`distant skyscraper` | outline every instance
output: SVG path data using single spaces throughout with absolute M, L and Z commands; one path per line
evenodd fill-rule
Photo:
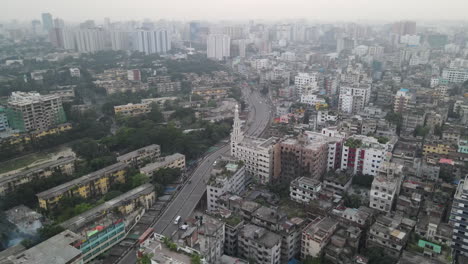
M 211 59 L 214 59 L 221 60 L 227 57 L 230 57 L 230 38 L 228 35 L 218 34 L 210 34 L 207 39 L 207 57 Z
M 97 29 L 89 29 L 85 30 L 79 30 L 75 32 L 75 36 L 76 40 L 77 48 L 79 52 L 94 52 L 102 50 L 106 49 L 105 48 L 105 33 L 103 30 Z
M 50 30 L 49 31 L 49 40 L 52 44 L 54 47 L 63 48 L 64 48 L 64 41 L 63 30 L 64 29 L 55 27 Z
M 415 35 L 416 33 L 416 22 L 414 21 L 401 21 L 394 23 L 392 28 L 393 32 L 394 33 L 400 35 Z
M 110 35 L 112 50 L 130 50 L 131 38 L 131 34 L 130 32 L 116 31 L 112 31 L 111 30 Z
M 65 29 L 62 31 L 63 35 L 63 48 L 67 50 L 76 50 L 76 44 L 75 35 L 74 31 L 73 31 Z
M 55 20 L 54 18 L 54 27 L 57 28 L 62 28 L 62 30 L 65 26 L 64 20 L 60 18 L 56 18 Z
M 31 23 L 32 28 L 32 32 L 35 34 L 39 34 L 40 32 L 41 22 L 38 20 L 33 20 Z
M 49 13 L 43 13 L 42 16 L 42 21 L 43 29 L 47 32 L 51 29 L 53 28 L 53 19 L 51 14 Z
M 165 29 L 160 29 L 152 31 L 144 30 L 140 30 L 134 33 L 133 41 L 134 49 L 138 51 L 143 52 L 146 54 L 152 54 L 159 53 L 164 54 L 171 50 L 171 38 L 169 32 Z
M 95 28 L 96 26 L 95 22 L 93 21 L 95 20 L 86 20 L 85 22 L 81 23 L 80 24 L 80 28 L 83 29 L 88 29 Z
M 110 18 L 106 17 L 105 19 L 104 17 L 104 28 L 109 29 L 110 27 L 111 21 L 110 23 Z
M 198 34 L 200 26 L 201 25 L 197 22 L 190 22 L 189 27 L 189 35 L 190 41 L 197 41 L 198 39 Z

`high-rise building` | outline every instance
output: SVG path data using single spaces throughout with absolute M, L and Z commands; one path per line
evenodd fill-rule
M 38 20 L 33 20 L 31 23 L 32 28 L 32 32 L 35 34 L 39 34 L 41 31 L 40 26 L 41 28 L 41 22 Z
M 130 32 L 118 31 L 111 31 L 110 34 L 111 44 L 112 50 L 130 50 L 131 46 L 131 34 Z
M 415 35 L 416 33 L 416 22 L 414 21 L 400 21 L 393 24 L 392 30 L 394 34 L 403 35 Z
M 44 31 L 48 32 L 49 30 L 53 28 L 54 24 L 53 23 L 53 18 L 51 14 L 49 13 L 42 13 L 42 23 Z
M 68 30 L 69 29 L 64 29 L 63 31 L 62 29 L 63 39 L 63 48 L 67 50 L 76 50 L 76 42 L 75 35 L 74 31 Z
M 58 124 L 66 122 L 66 118 L 61 99 L 59 95 L 41 95 L 37 93 L 13 92 L 8 101 L 7 115 L 11 127 L 20 131 L 38 131 L 45 130 Z
M 100 51 L 105 49 L 105 33 L 103 30 L 99 29 L 84 29 L 86 30 L 81 30 L 75 31 L 75 35 L 77 47 L 78 52 L 95 52 Z
M 133 47 L 136 51 L 143 52 L 148 55 L 149 54 L 156 54 L 154 53 L 164 54 L 171 50 L 171 37 L 169 32 L 165 29 L 158 29 L 156 30 L 139 30 L 133 34 L 133 43 L 134 47 Z
M 362 83 L 364 84 L 350 85 L 344 85 L 340 88 L 339 103 L 339 107 L 342 112 L 347 113 L 356 113 L 364 109 L 365 106 L 367 106 L 370 100 L 371 90 L 371 84 Z
M 222 60 L 228 57 L 230 57 L 230 38 L 228 35 L 220 34 L 209 34 L 207 40 L 207 57 L 211 59 Z
M 452 245 L 453 250 L 458 254 L 468 257 L 468 243 L 465 235 L 468 231 L 468 221 L 466 217 L 468 214 L 468 175 L 465 179 L 460 181 L 456 190 L 452 206 L 450 217 L 450 222 L 453 226 Z
M 317 78 L 316 74 L 304 73 L 298 73 L 298 74 L 295 78 L 295 86 L 297 95 L 301 96 L 304 95 L 310 94 L 318 91 Z
M 54 26 L 55 28 L 59 28 L 63 29 L 65 27 L 65 23 L 63 19 L 59 18 L 55 18 L 57 19 L 54 19 Z
M 396 93 L 394 101 L 394 112 L 399 113 L 406 112 L 409 108 L 410 104 L 412 103 L 414 99 L 414 95 L 410 93 L 408 89 L 401 88 L 397 93 Z
M 55 27 L 50 30 L 49 31 L 49 40 L 52 44 L 55 47 L 59 48 L 63 48 L 64 46 L 64 41 L 63 30 L 64 29 Z
M 4 131 L 5 130 L 9 127 L 8 122 L 7 116 L 5 112 L 5 109 L 1 107 L 0 108 L 0 131 Z

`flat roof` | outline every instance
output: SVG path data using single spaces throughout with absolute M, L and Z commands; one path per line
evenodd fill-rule
M 109 166 L 81 177 L 65 183 L 35 195 L 39 198 L 48 199 L 64 192 L 70 189 L 75 186 L 83 185 L 91 181 L 99 178 L 106 173 L 118 171 L 123 169 L 127 167 L 128 165 L 122 162 L 118 162 Z
M 68 263 L 74 260 L 79 259 L 82 254 L 80 250 L 70 245 L 82 238 L 80 236 L 68 230 L 66 230 L 49 239 L 17 255 L 10 259 L 15 263 L 23 263 L 46 264 L 59 264 Z

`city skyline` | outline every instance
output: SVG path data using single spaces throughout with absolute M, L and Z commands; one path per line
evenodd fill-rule
M 433 1 L 429 5 L 427 1 L 417 0 L 409 2 L 401 0 L 391 1 L 372 1 L 368 0 L 350 1 L 339 0 L 327 1 L 323 0 L 311 1 L 295 0 L 284 2 L 274 2 L 263 0 L 252 2 L 242 0 L 233 2 L 225 0 L 218 1 L 206 0 L 197 1 L 195 5 L 182 0 L 176 0 L 169 3 L 152 3 L 146 0 L 127 1 L 123 0 L 111 1 L 101 1 L 97 2 L 86 0 L 76 3 L 63 2 L 54 0 L 48 0 L 37 2 L 22 1 L 7 1 L 0 13 L 2 21 L 15 20 L 25 21 L 40 17 L 40 13 L 50 12 L 56 17 L 61 17 L 71 21 L 77 21 L 89 19 L 103 19 L 103 17 L 109 17 L 116 20 L 128 20 L 146 18 L 152 19 L 211 20 L 225 20 L 260 19 L 270 20 L 293 19 L 300 19 L 330 21 L 346 21 L 350 20 L 365 21 L 384 21 L 404 19 L 423 20 L 434 20 L 434 14 L 437 14 L 437 20 L 448 20 L 453 21 L 466 19 L 464 12 L 468 6 L 467 2 L 456 0 L 443 1 L 439 0 Z M 94 6 L 90 10 L 87 6 Z

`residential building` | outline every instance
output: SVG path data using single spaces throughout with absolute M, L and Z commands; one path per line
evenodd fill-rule
M 286 215 L 284 212 L 280 211 L 276 208 L 265 206 L 259 206 L 251 215 L 250 222 L 258 226 L 263 227 L 273 232 L 277 232 L 280 228 L 282 223 L 286 220 Z
M 69 219 L 59 224 L 62 228 L 74 231 L 82 230 L 82 229 L 96 224 L 96 221 L 100 221 L 106 215 L 117 210 L 122 215 L 127 216 L 141 208 L 148 209 L 155 203 L 157 197 L 152 184 L 146 183 L 123 194 L 116 197 L 80 214 Z
M 457 187 L 452 204 L 450 216 L 450 223 L 453 227 L 452 244 L 452 249 L 458 254 L 468 257 L 468 243 L 466 239 L 466 234 L 468 231 L 468 222 L 466 216 L 468 213 L 468 177 L 465 177 L 465 179 L 460 181 Z
M 77 50 L 84 53 L 101 51 L 106 49 L 106 42 L 105 31 L 101 29 L 95 28 L 97 29 L 88 29 L 78 30 L 74 32 L 76 43 Z
M 300 96 L 310 94 L 316 92 L 319 90 L 317 82 L 317 75 L 313 73 L 308 73 L 300 72 L 295 78 L 294 83 L 296 91 L 296 94 Z
M 181 170 L 185 169 L 185 155 L 178 153 L 176 153 L 171 155 L 159 158 L 154 162 L 148 164 L 144 167 L 140 169 L 140 173 L 146 174 L 147 175 L 151 177 L 152 176 L 160 169 L 166 168 L 181 169 Z
M 323 253 L 322 251 L 327 244 L 337 228 L 339 223 L 331 217 L 324 217 L 326 218 L 317 217 L 310 223 L 304 229 L 302 233 L 302 238 L 301 259 L 307 258 L 308 256 L 313 257 L 319 257 Z
M 385 253 L 395 258 L 399 257 L 405 247 L 410 235 L 411 230 L 413 229 L 416 224 L 416 222 L 407 218 L 403 218 L 400 216 L 396 216 L 392 217 L 390 216 L 380 215 L 372 225 L 369 230 L 367 234 L 366 245 L 368 247 L 379 247 L 383 249 Z
M 353 178 L 351 173 L 349 172 L 337 170 L 336 171 L 330 170 L 325 175 L 323 179 L 323 188 L 339 195 L 346 193 L 351 184 Z
M 231 133 L 231 155 L 236 158 L 244 162 L 246 168 L 246 172 L 253 176 L 255 180 L 262 184 L 266 184 L 270 182 L 272 174 L 273 154 L 273 149 L 276 139 L 274 138 L 265 139 L 245 136 L 242 130 L 242 126 L 239 114 L 238 106 L 236 104 L 234 116 L 233 130 Z
M 45 32 L 49 32 L 54 26 L 53 19 L 52 15 L 49 13 L 43 13 L 41 14 L 42 18 L 42 22 L 43 28 Z
M 402 180 L 402 172 L 403 166 L 395 163 L 385 163 L 379 170 L 379 174 L 375 176 L 371 186 L 369 207 L 385 212 L 390 212 L 392 209 L 397 197 L 399 193 Z
M 63 197 L 76 197 L 89 198 L 103 195 L 107 193 L 112 185 L 118 183 L 125 183 L 125 175 L 129 165 L 119 162 L 109 166 L 63 184 L 37 194 L 36 195 L 39 201 L 39 207 L 43 209 L 48 210 L 56 206 Z
M 4 110 L 6 109 L 0 106 L 0 132 L 4 131 L 9 128 L 8 120 L 6 111 Z
M 117 161 L 125 163 L 130 164 L 135 167 L 139 167 L 140 166 L 144 163 L 151 162 L 160 157 L 161 152 L 160 147 L 160 146 L 156 144 L 152 144 L 147 146 L 128 153 L 121 155 L 117 157 Z
M 141 81 L 141 74 L 140 70 L 136 69 L 131 69 L 133 70 L 128 70 L 127 73 L 127 79 L 130 81 Z
M 110 31 L 111 48 L 116 51 L 121 50 L 130 50 L 131 48 L 132 33 L 131 32 L 119 31 Z
M 6 111 L 10 127 L 21 132 L 32 131 L 39 131 L 46 130 L 59 124 L 66 123 L 66 117 L 62 105 L 61 97 L 57 95 L 41 95 L 37 93 L 13 92 L 8 101 L 8 105 Z
M 219 209 L 217 203 L 220 196 L 226 193 L 239 194 L 244 190 L 245 186 L 245 167 L 241 163 L 233 161 L 226 160 L 220 159 L 222 160 L 216 160 L 214 166 L 211 171 L 211 175 L 209 180 L 207 184 L 207 211 L 215 211 Z
M 390 153 L 393 149 L 397 139 L 395 138 L 390 139 L 387 143 L 383 144 L 378 142 L 376 138 L 359 135 L 354 135 L 347 139 L 343 146 L 341 161 L 341 169 L 346 170 L 350 169 L 354 174 L 365 174 L 374 176 L 378 174 L 379 169 L 391 153 Z
M 282 236 L 281 247 L 281 254 L 280 263 L 287 263 L 293 259 L 299 259 L 301 252 L 302 232 L 308 222 L 304 219 L 298 217 L 294 217 L 283 221 L 277 233 Z
M 442 73 L 442 78 L 448 80 L 449 83 L 462 83 L 468 80 L 468 69 L 458 68 L 445 68 Z
M 410 103 L 412 103 L 414 99 L 414 96 L 410 93 L 408 89 L 404 89 L 402 88 L 396 93 L 394 101 L 394 108 L 393 108 L 395 113 L 400 113 L 404 112 L 408 110 L 410 106 Z
M 339 103 L 339 108 L 342 112 L 351 114 L 352 113 L 357 113 L 365 108 L 369 104 L 371 92 L 371 84 L 365 83 L 360 83 L 362 84 L 344 85 L 340 86 Z
M 0 178 L 0 195 L 4 196 L 11 192 L 15 190 L 20 186 L 27 183 L 31 182 L 31 181 L 49 177 L 56 173 L 61 173 L 67 175 L 71 175 L 74 171 L 74 165 L 76 158 L 72 156 L 68 156 L 57 160 L 52 161 L 36 166 L 27 169 L 10 175 L 5 175 Z
M 230 89 L 230 87 L 193 87 L 192 90 L 192 94 L 201 96 L 202 97 L 206 100 L 218 99 L 226 97 L 229 93 Z
M 225 222 L 225 232 L 224 251 L 223 249 L 224 254 L 231 256 L 238 256 L 238 242 L 239 234 L 241 230 L 244 225 L 244 221 L 240 216 L 233 213 L 232 211 L 224 209 L 220 209 L 217 214 L 221 216 L 221 220 Z
M 446 143 L 448 141 L 431 141 L 433 142 L 428 142 L 423 145 L 423 155 L 435 154 L 442 155 L 446 155 L 452 152 L 456 151 L 450 144 Z
M 468 154 L 468 140 L 464 139 L 460 139 L 458 142 L 458 152 L 461 153 Z
M 133 33 L 133 40 L 134 50 L 147 54 L 154 54 L 156 53 L 160 54 L 164 54 L 171 50 L 171 37 L 169 31 L 165 29 L 159 29 L 155 30 L 139 30 Z
M 299 203 L 304 203 L 308 204 L 310 201 L 318 199 L 318 195 L 322 188 L 322 183 L 316 179 L 305 177 L 299 177 L 290 182 L 290 199 Z
M 131 117 L 150 113 L 152 108 L 150 104 L 146 103 L 142 103 L 134 104 L 130 103 L 125 105 L 120 105 L 114 106 L 114 111 L 115 115 L 119 115 L 127 117 Z
M 226 58 L 230 57 L 230 51 L 231 39 L 228 35 L 220 34 L 210 34 L 207 38 L 207 58 L 211 59 L 222 60 Z
M 70 68 L 69 70 L 70 72 L 70 76 L 73 77 L 80 78 L 81 74 L 80 73 L 80 69 L 78 68 Z
M 239 257 L 246 259 L 250 259 L 254 261 L 259 264 L 278 264 L 282 262 L 280 262 L 281 250 L 281 236 L 266 229 L 252 224 L 247 224 L 241 229 L 238 240 L 239 246 Z
M 56 95 L 60 96 L 62 102 L 73 102 L 73 101 L 75 98 L 75 91 L 76 85 L 68 85 L 64 86 L 57 86 L 56 89 L 52 90 L 49 91 L 49 94 Z

